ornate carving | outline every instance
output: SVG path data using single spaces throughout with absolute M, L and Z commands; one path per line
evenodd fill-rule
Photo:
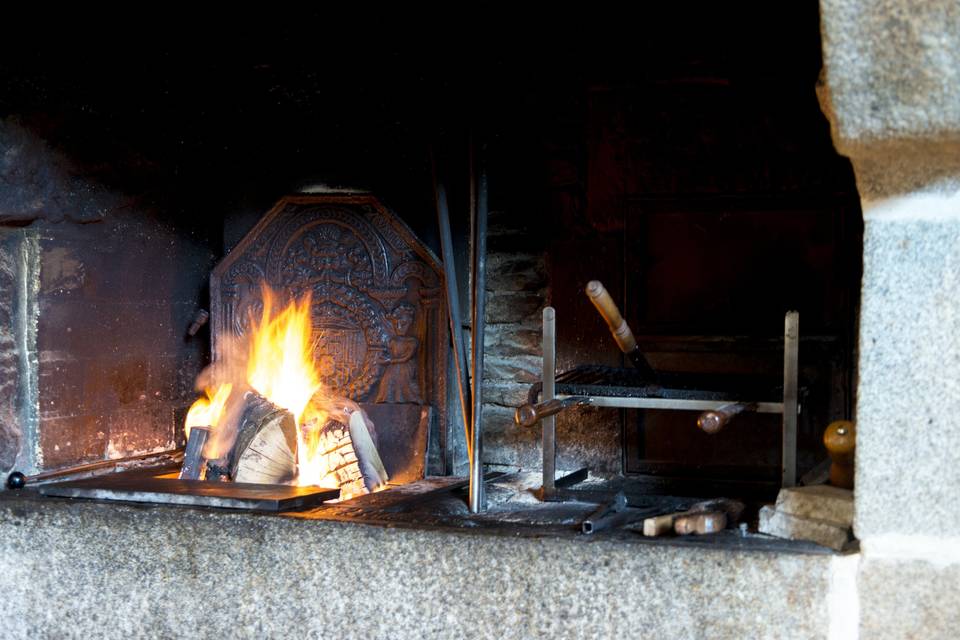
M 314 355 L 324 383 L 335 392 L 360 402 L 432 404 L 445 424 L 445 388 L 443 382 L 447 359 L 446 318 L 434 300 L 443 280 L 438 262 L 401 221 L 370 196 L 356 195 L 289 196 L 278 203 L 215 270 L 211 278 L 211 291 L 215 357 L 221 355 L 228 335 L 243 335 L 248 329 L 249 317 L 259 315 L 261 281 L 292 296 L 312 294 L 312 319 L 318 338 Z
M 389 339 L 387 352 L 381 361 L 387 368 L 380 381 L 374 402 L 413 403 L 421 403 L 421 396 L 417 383 L 418 379 L 416 358 L 420 340 L 409 334 L 416 316 L 416 311 L 412 305 L 404 303 L 399 305 L 387 316 L 393 327 L 393 333 Z

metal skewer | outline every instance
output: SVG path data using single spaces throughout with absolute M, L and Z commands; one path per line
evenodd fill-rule
M 471 396 L 467 365 L 467 354 L 463 338 L 462 323 L 457 285 L 456 271 L 446 192 L 442 183 L 438 181 L 435 163 L 431 156 L 439 226 L 447 299 L 448 312 L 454 353 L 454 364 L 456 369 L 461 408 L 468 451 L 468 455 L 472 455 L 471 420 Z

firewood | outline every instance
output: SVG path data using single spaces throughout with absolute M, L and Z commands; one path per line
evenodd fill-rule
M 227 463 L 231 479 L 235 482 L 266 484 L 287 484 L 297 476 L 297 431 L 294 416 L 288 411 L 275 405 L 254 391 L 248 391 L 242 395 L 243 407 L 238 421 L 236 438 L 228 456 Z
M 319 466 L 311 469 L 309 482 L 325 486 L 339 486 L 343 497 L 365 494 L 382 486 L 387 482 L 388 476 L 376 448 L 374 426 L 369 417 L 357 404 L 344 398 L 331 397 L 324 394 L 318 394 L 312 401 L 308 417 L 302 426 L 307 441 L 316 443 L 316 452 L 310 454 Z
M 366 488 L 371 491 L 386 484 L 388 480 L 388 476 L 370 433 L 372 426 L 372 422 L 362 409 L 358 409 L 350 415 L 349 426 L 349 432 Z

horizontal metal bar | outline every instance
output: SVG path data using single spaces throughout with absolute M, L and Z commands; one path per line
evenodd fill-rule
M 599 396 L 592 395 L 591 400 L 591 406 L 619 408 L 702 411 L 717 409 L 737 401 L 725 400 L 704 400 L 682 399 Z M 755 412 L 762 413 L 782 414 L 784 406 L 783 402 L 757 402 Z M 572 396 L 557 394 L 556 399 L 564 399 Z
M 44 483 L 80 479 L 89 475 L 95 475 L 101 471 L 105 474 L 128 470 L 134 468 L 148 467 L 160 466 L 182 462 L 184 447 L 177 448 L 153 453 L 141 454 L 123 458 L 117 458 L 78 465 L 71 467 L 38 473 L 24 478 L 26 485 L 39 485 Z
M 589 474 L 589 468 L 582 468 L 556 479 L 554 483 L 556 487 L 564 488 L 572 486 L 586 480 Z

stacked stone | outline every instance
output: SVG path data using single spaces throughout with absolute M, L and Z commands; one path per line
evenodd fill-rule
M 850 539 L 854 512 L 853 491 L 826 485 L 781 489 L 775 505 L 764 506 L 759 513 L 759 532 L 788 539 L 810 541 L 841 551 Z
M 540 467 L 539 430 L 519 430 L 512 421 L 515 408 L 525 402 L 531 383 L 540 380 L 542 369 L 541 340 L 541 314 L 547 295 L 547 272 L 544 252 L 531 248 L 531 235 L 515 226 L 518 217 L 492 211 L 489 224 L 487 267 L 487 288 L 483 395 L 484 401 L 484 463 L 509 468 Z

